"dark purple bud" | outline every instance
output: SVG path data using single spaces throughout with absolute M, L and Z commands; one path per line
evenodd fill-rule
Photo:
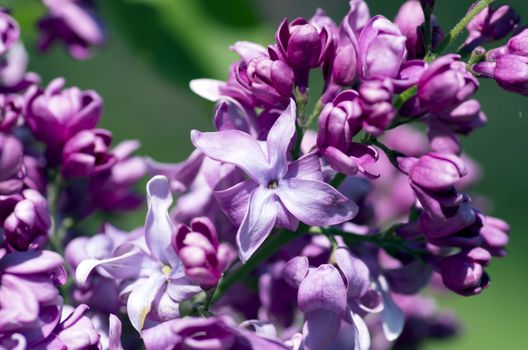
M 331 40 L 330 34 L 324 26 L 320 31 L 314 25 L 310 24 L 303 18 L 297 18 L 289 24 L 286 18 L 281 24 L 276 34 L 276 41 L 280 52 L 290 65 L 296 69 L 305 70 L 319 66 L 322 62 L 327 51 Z
M 0 132 L 9 132 L 13 127 L 17 125 L 22 114 L 23 104 L 23 100 L 21 96 L 15 95 L 8 95 L 0 94 Z
M 425 61 L 416 59 L 407 61 L 402 65 L 397 77 L 392 80 L 394 88 L 394 93 L 401 93 L 406 90 L 415 85 L 416 85 L 422 74 L 428 66 L 428 65 Z
M 482 226 L 480 230 L 480 235 L 482 239 L 482 247 L 489 251 L 492 256 L 502 257 L 506 256 L 507 253 L 505 248 L 509 241 L 509 235 L 510 227 L 508 223 L 500 219 L 488 216 L 482 216 Z
M 480 103 L 475 99 L 471 99 L 462 103 L 458 106 L 451 110 L 435 115 L 438 120 L 448 125 L 454 132 L 462 134 L 468 134 L 475 129 L 486 125 L 487 119 L 484 113 L 481 109 Z
M 343 86 L 350 86 L 353 82 L 356 76 L 357 68 L 357 56 L 356 49 L 353 44 L 348 42 L 342 43 L 340 43 L 336 50 L 335 54 L 333 58 L 332 67 L 332 81 L 337 84 Z
M 205 216 L 200 218 L 196 218 L 191 221 L 190 227 L 182 224 L 176 230 L 172 240 L 172 245 L 180 258 L 185 268 L 186 273 L 189 278 L 199 284 L 206 289 L 211 287 L 217 284 L 224 270 L 235 258 L 236 254 L 231 247 L 225 244 L 219 244 L 216 230 L 210 219 Z
M 105 35 L 101 23 L 94 10 L 88 3 L 84 2 L 68 1 L 50 2 L 46 2 L 49 12 L 48 16 L 44 17 L 38 24 L 40 31 L 40 37 L 38 43 L 39 50 L 47 51 L 54 42 L 57 41 L 64 43 L 67 47 L 70 54 L 73 58 L 80 60 L 89 58 L 91 54 L 91 46 L 101 46 L 105 40 Z
M 28 91 L 24 108 L 24 114 L 26 121 L 36 138 L 45 143 L 48 147 L 52 163 L 58 163 L 64 144 L 79 131 L 94 128 L 97 124 L 101 116 L 103 102 L 100 96 L 93 90 L 82 91 L 76 87 L 63 89 L 65 82 L 63 78 L 56 78 L 44 90 L 33 87 Z
M 469 98 L 478 88 L 478 80 L 467 71 L 465 63 L 461 61 L 459 56 L 451 54 L 439 58 L 432 63 L 425 71 L 418 82 L 418 95 L 421 105 L 431 113 L 439 113 L 452 108 Z
M 0 133 L 0 195 L 8 195 L 20 192 L 23 186 L 24 171 L 23 170 L 23 146 L 18 139 L 12 136 Z
M 459 157 L 447 154 L 430 153 L 421 157 L 411 170 L 409 176 L 410 181 L 416 185 L 430 191 L 445 191 L 449 189 L 460 180 L 460 178 L 466 175 L 467 171 L 463 162 Z
M 346 151 L 352 141 L 352 137 L 361 130 L 361 126 L 359 118 L 361 115 L 361 109 L 358 94 L 352 90 L 346 90 L 338 95 L 331 103 L 326 104 L 321 113 L 319 119 L 319 129 L 317 139 L 317 145 L 319 149 L 331 146 L 343 151 Z
M 489 275 L 484 271 L 484 267 L 489 265 L 491 257 L 489 251 L 478 247 L 471 250 L 467 250 L 444 258 L 439 262 L 438 267 L 444 283 L 446 287 L 459 294 L 465 296 L 469 296 L 478 294 L 489 285 Z
M 465 42 L 464 50 L 469 51 L 482 44 L 488 42 L 499 40 L 505 37 L 514 30 L 520 20 L 519 16 L 509 5 L 504 5 L 495 9 L 490 6 L 487 7 L 476 16 L 472 21 L 468 23 L 467 28 L 469 35 Z M 471 9 L 476 5 L 472 5 Z
M 509 53 L 525 57 L 528 57 L 528 27 L 510 39 L 507 44 L 507 53 Z
M 358 40 L 359 46 L 359 76 L 361 80 L 392 78 L 396 77 L 402 64 L 405 60 L 406 56 L 405 42 L 406 38 L 395 24 L 382 16 L 379 15 L 372 18 L 362 30 Z M 381 57 L 385 58 L 382 60 L 378 59 Z
M 95 129 L 91 130 L 83 130 L 69 140 L 64 147 L 62 157 L 61 171 L 64 177 L 69 178 L 73 177 L 92 176 L 96 175 L 108 169 L 115 164 L 116 159 L 112 154 L 109 149 L 112 139 L 112 135 L 110 131 L 102 129 Z
M 37 191 L 30 189 L 26 189 L 21 194 L 19 201 L 15 206 L 12 213 L 7 217 L 4 223 L 4 227 L 6 239 L 12 247 L 18 250 L 27 250 L 32 243 L 41 246 L 47 240 L 48 232 L 51 226 L 51 220 L 47 200 Z
M 20 29 L 18 24 L 16 20 L 7 13 L 3 12 L 0 12 L 0 55 L 3 55 L 10 50 L 13 46 L 18 40 L 20 35 Z
M 257 99 L 265 105 L 275 105 L 291 97 L 294 79 L 294 74 L 292 70 L 287 64 L 280 60 L 272 60 L 266 56 L 260 56 L 250 60 L 247 66 L 240 64 L 235 69 L 236 76 L 239 82 L 254 94 Z
M 396 111 L 392 104 L 393 88 L 392 82 L 388 79 L 383 80 L 378 80 L 366 81 L 361 84 L 359 88 L 360 101 L 363 114 L 362 117 L 362 126 L 364 130 L 375 135 L 380 135 L 389 125 L 396 114 Z

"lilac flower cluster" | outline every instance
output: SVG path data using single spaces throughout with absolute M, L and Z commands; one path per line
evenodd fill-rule
M 319 8 L 311 19 L 283 20 L 276 31 L 275 42 L 265 47 L 255 43 L 237 42 L 231 48 L 241 59 L 231 65 L 227 82 L 201 78 L 190 83 L 191 90 L 214 103 L 213 132 L 191 131 L 190 140 L 196 149 L 181 163 L 167 164 L 133 155 L 140 143 L 128 140 L 112 147 L 112 132 L 97 127 L 103 111 L 103 100 L 95 91 L 66 87 L 64 78 L 56 78 L 43 88 L 37 74 L 26 72 L 27 56 L 21 43 L 18 23 L 6 12 L 0 12 L 0 55 L 5 63 L 0 70 L 0 349 L 136 349 L 138 333 L 147 349 L 303 350 L 416 348 L 425 340 L 452 337 L 459 329 L 453 314 L 438 309 L 430 295 L 452 292 L 466 297 L 481 293 L 490 283 L 486 268 L 493 257 L 505 257 L 510 227 L 503 220 L 487 215 L 478 200 L 471 200 L 471 186 L 479 179 L 480 167 L 461 149 L 460 138 L 487 124 L 485 115 L 475 97 L 480 77 L 494 78 L 503 89 L 528 96 L 528 31 L 517 28 L 521 19 L 509 6 L 489 7 L 492 0 L 475 2 L 461 22 L 467 24 L 468 36 L 457 54 L 443 54 L 462 29 L 459 24 L 446 36 L 433 15 L 435 1 L 405 1 L 393 22 L 381 15 L 372 16 L 364 0 L 350 0 L 350 10 L 338 25 Z M 104 36 L 90 1 L 45 0 L 50 14 L 40 22 L 40 47 L 46 49 L 55 39 L 65 42 L 72 57 L 88 58 L 91 46 L 101 44 Z M 97 234 L 83 234 L 82 220 L 134 209 L 143 203 L 134 186 L 147 175 L 153 176 L 146 185 L 148 209 L 144 225 L 127 233 L 105 222 Z M 309 79 L 317 69 L 323 74 L 324 89 L 315 95 Z M 505 46 L 486 51 L 480 46 L 513 34 Z M 426 134 L 410 124 L 423 124 Z

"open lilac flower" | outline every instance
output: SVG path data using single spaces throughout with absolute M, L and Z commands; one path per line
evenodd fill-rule
M 4 54 L 16 43 L 19 38 L 20 34 L 20 30 L 19 26 L 17 22 L 10 14 L 0 11 L 0 55 Z
M 16 137 L 0 133 L 0 195 L 8 195 L 20 192 L 23 186 L 23 145 Z
M 277 120 L 269 132 L 266 142 L 263 146 L 248 134 L 235 130 L 223 131 L 212 133 L 191 132 L 192 143 L 209 157 L 219 161 L 233 164 L 245 171 L 250 178 L 226 190 L 217 193 L 217 197 L 234 220 L 241 223 L 237 233 L 237 242 L 241 260 L 245 262 L 264 241 L 275 225 L 292 230 L 296 229 L 299 220 L 309 225 L 324 226 L 338 224 L 351 219 L 358 211 L 357 205 L 348 199 L 322 180 L 322 175 L 317 157 L 313 154 L 307 155 L 294 162 L 288 163 L 289 145 L 295 133 L 295 104 L 292 99 L 290 104 Z
M 139 331 L 144 327 L 147 316 L 154 322 L 162 321 L 179 316 L 178 304 L 199 292 L 201 288 L 189 281 L 185 274 L 184 267 L 171 245 L 171 239 L 174 229 L 168 214 L 168 210 L 172 202 L 168 179 L 160 175 L 150 180 L 147 186 L 149 205 L 145 226 L 145 243 L 125 243 L 114 250 L 113 257 L 101 260 L 93 259 L 84 260 L 77 268 L 76 273 L 77 282 L 81 285 L 85 284 L 91 272 L 96 268 L 110 276 L 121 281 L 123 295 L 128 294 L 127 303 L 127 313 L 134 328 Z

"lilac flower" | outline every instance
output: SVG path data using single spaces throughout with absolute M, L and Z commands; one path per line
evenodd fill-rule
M 111 258 L 113 253 L 119 246 L 128 241 L 136 241 L 142 238 L 143 234 L 143 229 L 138 229 L 128 233 L 123 232 L 107 224 L 104 227 L 104 233 L 97 234 L 92 237 L 78 237 L 69 242 L 65 250 L 65 258 L 73 274 L 82 261 L 88 259 L 106 259 Z M 96 269 L 96 271 L 92 272 L 85 284 L 81 286 L 77 286 L 73 291 L 73 297 L 76 302 L 86 304 L 95 310 L 99 310 L 105 312 L 118 312 L 121 304 L 119 297 L 119 286 L 116 280 Z
M 342 26 L 346 28 L 347 35 L 351 37 L 358 35 L 361 31 L 367 24 L 371 18 L 370 12 L 367 3 L 363 0 L 350 0 L 349 3 L 350 8 L 349 11 L 343 20 Z
M 278 341 L 267 337 L 263 337 L 235 326 L 233 321 L 228 316 L 218 316 L 207 318 L 195 318 L 189 317 L 181 319 L 170 320 L 154 327 L 146 329 L 141 333 L 147 350 L 183 349 L 194 350 L 218 349 L 219 350 L 257 350 L 261 349 L 278 350 L 285 350 L 290 349 Z
M 511 6 L 503 5 L 496 8 L 492 6 L 488 6 L 470 21 L 466 27 L 469 33 L 468 37 L 465 42 L 463 49 L 466 51 L 471 51 L 476 47 L 485 43 L 502 39 L 514 30 L 520 20 L 519 15 L 515 12 Z M 472 5 L 469 10 L 471 10 L 475 5 Z
M 407 0 L 400 8 L 394 22 L 406 37 L 406 41 L 407 57 L 410 59 L 419 58 L 423 58 L 426 52 L 424 47 L 422 26 L 425 20 L 422 5 L 419 0 Z M 432 15 L 431 22 L 431 31 L 432 47 L 435 48 L 440 43 L 443 38 L 443 33 L 440 27 L 436 23 L 436 18 Z
M 329 185 L 323 182 L 319 162 L 314 154 L 309 154 L 294 162 L 288 163 L 288 152 L 290 143 L 295 133 L 295 104 L 292 100 L 287 108 L 271 128 L 264 147 L 247 134 L 236 130 L 223 131 L 212 133 L 191 132 L 192 143 L 209 157 L 219 161 L 233 164 L 242 169 L 251 178 L 226 190 L 215 193 L 223 206 L 233 220 L 241 223 L 237 233 L 237 242 L 241 260 L 245 262 L 265 240 L 275 225 L 293 230 L 298 226 L 298 219 L 309 225 L 326 226 L 341 223 L 350 219 L 357 213 L 357 206 Z
M 60 319 L 62 302 L 57 286 L 66 283 L 66 275 L 62 266 L 63 261 L 59 254 L 49 251 L 34 251 L 30 252 L 12 252 L 0 258 L 0 309 L 0 346 L 10 348 L 32 348 L 37 343 L 50 336 Z
M 0 133 L 0 195 L 6 195 L 19 193 L 23 186 L 23 176 L 24 178 L 23 169 L 23 146 L 19 140 L 13 136 L 7 135 Z
M 134 191 L 136 185 L 147 173 L 147 165 L 144 157 L 138 156 L 132 156 L 132 153 L 139 148 L 140 144 L 137 140 L 125 140 L 110 151 L 109 160 L 114 159 L 115 163 L 108 169 L 90 179 L 88 186 L 89 198 L 89 203 L 85 205 L 87 212 L 100 209 L 109 212 L 134 209 L 142 204 L 143 198 Z
M 468 296 L 478 294 L 489 285 L 489 275 L 484 271 L 484 267 L 488 265 L 491 258 L 489 252 L 482 248 L 478 247 L 471 250 L 465 250 L 453 255 L 443 258 L 438 264 L 439 271 L 442 276 L 442 280 L 447 288 L 461 295 Z
M 467 71 L 465 63 L 460 60 L 460 56 L 451 54 L 436 59 L 424 72 L 418 82 L 418 96 L 421 104 L 431 113 L 440 113 L 456 106 L 470 97 L 475 92 L 479 85 L 477 79 Z
M 369 177 L 373 178 L 377 177 L 369 171 L 369 167 L 378 159 L 378 153 L 374 147 L 368 146 L 358 143 L 352 141 L 352 137 L 360 131 L 362 126 L 361 119 L 362 111 L 358 94 L 352 90 L 346 90 L 337 95 L 331 103 L 326 104 L 319 118 L 319 130 L 317 136 L 317 146 L 321 154 L 333 169 L 339 172 L 352 176 L 356 175 L 359 172 Z
M 41 34 L 38 44 L 39 49 L 46 52 L 55 41 L 61 41 L 66 45 L 71 56 L 76 59 L 81 60 L 89 58 L 91 54 L 91 46 L 99 46 L 103 44 L 105 40 L 105 35 L 101 24 L 96 14 L 89 1 L 81 0 L 68 0 L 64 1 L 45 1 L 45 4 L 48 8 L 49 14 L 39 21 L 39 27 Z
M 482 222 L 482 226 L 480 229 L 480 235 L 482 239 L 482 247 L 488 251 L 492 256 L 499 257 L 504 257 L 507 253 L 505 248 L 509 241 L 509 235 L 510 227 L 508 223 L 500 219 L 493 217 L 480 214 L 479 217 Z
M 212 222 L 206 217 L 192 219 L 190 227 L 182 224 L 178 226 L 172 239 L 172 245 L 184 265 L 187 276 L 193 281 L 199 284 L 205 289 L 209 288 L 217 284 L 225 268 L 233 261 L 236 256 L 233 250 L 229 245 L 222 243 L 219 244 L 216 230 Z
M 117 161 L 111 153 L 109 149 L 112 139 L 112 135 L 110 131 L 103 129 L 94 129 L 92 130 L 83 130 L 70 139 L 64 146 L 62 157 L 61 172 L 65 178 L 88 176 L 94 176 L 109 169 Z
M 72 137 L 80 131 L 94 128 L 97 124 L 100 118 L 102 110 L 102 99 L 94 90 L 82 91 L 75 87 L 62 90 L 66 81 L 60 77 L 54 80 L 43 90 L 33 87 L 27 92 L 24 113 L 27 123 L 36 138 L 45 143 L 48 147 L 52 157 L 52 161 L 58 162 L 61 154 L 63 145 Z
M 178 304 L 202 290 L 189 281 L 185 274 L 184 267 L 171 245 L 171 239 L 174 229 L 168 214 L 168 210 L 172 202 L 172 197 L 167 179 L 160 175 L 150 180 L 147 186 L 149 205 L 145 226 L 145 242 L 132 243 L 125 243 L 114 250 L 113 257 L 106 259 L 86 259 L 76 269 L 76 280 L 81 285 L 85 284 L 90 274 L 95 268 L 120 281 L 123 295 L 128 294 L 127 301 L 127 313 L 132 324 L 136 330 L 141 331 L 144 327 L 147 317 L 154 322 L 162 321 L 179 316 Z
M 474 70 L 486 77 L 495 79 L 498 85 L 507 91 L 520 94 L 524 96 L 528 96 L 528 55 L 524 56 L 509 54 L 499 55 L 494 62 L 486 62 L 480 63 L 474 66 Z M 528 30 L 525 31 L 528 35 Z
M 273 60 L 266 55 L 253 58 L 246 63 L 242 62 L 236 65 L 235 72 L 238 82 L 252 92 L 256 99 L 265 106 L 270 105 L 272 106 L 289 99 L 292 94 L 293 86 L 294 74 L 291 68 L 284 62 L 280 60 Z
M 3 224 L 5 238 L 10 246 L 17 250 L 26 250 L 32 245 L 42 247 L 47 240 L 49 231 L 51 227 L 51 220 L 48 203 L 46 199 L 39 192 L 32 189 L 27 189 L 15 196 L 17 202 L 11 213 L 5 220 Z
M 6 95 L 2 94 L 0 96 L 0 132 L 9 132 L 13 127 L 17 126 L 20 121 L 22 114 L 23 103 L 23 99 L 19 95 L 11 94 Z
M 34 73 L 26 71 L 28 63 L 28 53 L 21 42 L 16 42 L 11 49 L 0 58 L 0 93 L 17 93 L 22 91 L 34 84 L 38 84 L 40 81 L 40 77 Z
M 390 79 L 385 79 L 384 81 L 376 80 L 366 81 L 361 84 L 359 88 L 359 92 L 362 110 L 362 125 L 364 130 L 375 135 L 380 135 L 389 125 L 396 114 L 396 111 L 392 104 L 393 86 Z
M 3 55 L 10 50 L 13 46 L 18 40 L 20 35 L 20 29 L 18 24 L 16 20 L 7 13 L 0 11 L 0 55 Z
M 359 75 L 360 79 L 365 80 L 391 78 L 397 77 L 401 64 L 405 61 L 406 53 L 405 45 L 406 37 L 402 35 L 398 27 L 383 16 L 378 15 L 374 17 L 366 24 L 358 38 L 359 48 L 359 65 L 360 63 Z

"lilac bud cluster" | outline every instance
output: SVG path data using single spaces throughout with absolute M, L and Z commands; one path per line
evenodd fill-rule
M 104 101 L 95 91 L 66 87 L 64 78 L 56 78 L 43 88 L 37 75 L 26 72 L 27 56 L 19 40 L 19 24 L 6 12 L 0 12 L 0 56 L 7 63 L 0 68 L 0 349 L 109 349 L 138 348 L 133 336 L 140 335 L 146 349 L 305 350 L 418 348 L 423 341 L 456 336 L 459 324 L 451 313 L 439 310 L 431 296 L 450 291 L 463 296 L 477 295 L 490 285 L 487 269 L 493 258 L 506 256 L 510 225 L 487 214 L 471 196 L 470 186 L 478 180 L 481 168 L 463 151 L 459 140 L 487 123 L 475 94 L 481 77 L 493 78 L 506 90 L 527 95 L 528 31 L 517 31 L 506 45 L 486 52 L 477 46 L 504 38 L 516 29 L 520 17 L 509 7 L 472 7 L 461 23 L 467 23 L 468 36 L 459 54 L 443 54 L 457 33 L 444 36 L 433 15 L 435 1 L 410 0 L 403 4 L 394 22 L 380 15 L 372 16 L 364 0 L 350 0 L 350 10 L 338 25 L 319 8 L 311 19 L 282 20 L 269 46 L 241 41 L 230 47 L 241 58 L 230 67 L 228 81 L 201 79 L 191 81 L 190 90 L 214 103 L 213 132 L 191 131 L 190 140 L 196 149 L 181 163 L 163 163 L 133 155 L 140 143 L 126 140 L 113 148 L 111 132 L 98 127 Z M 66 44 L 72 57 L 88 58 L 92 46 L 101 44 L 104 36 L 89 0 L 45 0 L 50 13 L 40 22 L 42 50 L 58 39 Z M 137 208 L 143 202 L 133 188 L 148 173 L 146 224 L 128 233 L 105 222 L 96 235 L 84 235 L 80 220 Z M 310 114 L 307 101 L 314 98 L 309 79 L 319 68 L 325 85 Z M 412 123 L 423 123 L 428 131 L 422 134 Z M 121 319 L 126 333 L 121 344 Z

